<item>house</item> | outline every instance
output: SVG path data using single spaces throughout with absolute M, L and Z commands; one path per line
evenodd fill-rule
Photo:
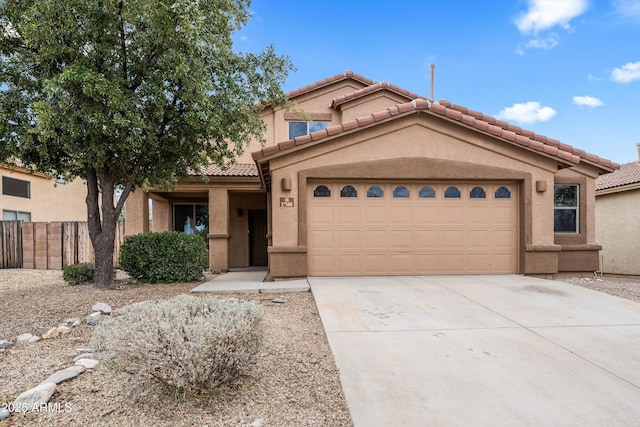
M 619 165 L 568 145 L 446 101 L 433 102 L 394 85 L 347 71 L 290 92 L 287 96 L 308 114 L 302 116 L 278 107 L 267 107 L 261 115 L 267 126 L 266 147 L 255 144 L 227 171 L 211 165 L 206 183 L 198 176 L 180 183 L 174 191 L 133 192 L 127 203 L 126 235 L 152 230 L 185 230 L 185 223 L 193 224 L 208 235 L 211 269 L 268 265 L 272 278 L 343 275 L 485 274 L 552 274 L 565 271 L 597 271 L 600 247 L 595 240 L 595 179 L 601 174 L 612 172 Z M 153 225 L 148 221 L 148 199 L 153 200 Z
M 640 144 L 638 144 L 638 160 L 621 166 L 619 170 L 601 176 L 596 179 L 596 241 L 602 245 L 600 270 L 605 273 L 628 275 L 640 275 L 640 223 L 637 218 L 640 213 Z
M 0 165 L 1 184 L 0 207 L 2 211 L 2 220 L 21 220 L 27 222 L 80 221 L 87 221 L 87 210 L 85 201 L 86 195 L 86 186 L 80 178 L 68 183 L 62 179 L 54 180 L 41 173 L 32 173 L 19 166 Z

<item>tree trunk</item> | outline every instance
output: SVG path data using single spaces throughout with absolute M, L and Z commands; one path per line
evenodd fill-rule
M 87 183 L 88 228 L 95 255 L 94 287 L 111 290 L 114 286 L 113 259 L 114 255 L 115 233 L 121 203 L 114 207 L 114 198 L 115 186 L 113 180 L 105 174 L 100 174 L 94 169 L 87 169 L 86 173 Z M 100 193 L 102 197 L 101 204 L 99 203 Z

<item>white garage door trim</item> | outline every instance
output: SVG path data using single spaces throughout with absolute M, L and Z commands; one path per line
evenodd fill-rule
M 308 268 L 310 276 L 331 276 L 445 274 L 511 274 L 517 272 L 518 254 L 518 185 L 513 182 L 414 182 L 317 181 L 309 181 L 307 198 L 308 204 Z

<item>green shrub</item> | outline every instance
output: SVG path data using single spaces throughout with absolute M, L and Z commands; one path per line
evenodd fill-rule
M 63 278 L 68 284 L 72 285 L 76 285 L 89 282 L 93 280 L 95 268 L 94 264 L 90 263 L 82 263 L 74 265 L 68 265 L 63 268 Z
M 220 300 L 212 296 L 206 297 L 182 295 L 157 303 L 145 302 L 124 307 L 114 312 L 111 317 L 97 326 L 92 337 L 92 346 L 103 353 L 105 365 L 110 368 L 135 374 L 144 379 L 158 383 L 173 391 L 184 393 L 202 393 L 214 391 L 222 385 L 232 386 L 238 384 L 237 380 L 246 375 L 254 364 L 263 339 L 263 308 L 255 302 L 243 302 L 236 300 Z
M 208 254 L 205 242 L 201 236 L 174 232 L 157 232 L 153 233 L 142 233 L 131 237 L 125 240 L 121 247 L 119 263 L 121 269 L 128 273 L 132 278 L 149 283 L 189 282 L 202 278 L 204 270 L 208 267 Z

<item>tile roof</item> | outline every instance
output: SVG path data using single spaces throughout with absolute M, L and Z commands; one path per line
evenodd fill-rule
M 318 141 L 322 139 L 395 118 L 404 115 L 421 111 L 451 120 L 514 144 L 536 151 L 559 158 L 568 163 L 578 164 L 582 161 L 593 164 L 606 171 L 617 169 L 619 165 L 556 140 L 521 128 L 500 120 L 449 102 L 444 100 L 434 103 L 424 99 L 416 99 L 412 101 L 397 105 L 388 109 L 364 116 L 351 121 L 332 126 L 322 130 L 271 146 L 266 147 L 259 151 L 251 153 L 255 161 L 295 147 Z
M 257 168 L 254 163 L 249 164 L 243 163 L 235 163 L 228 166 L 228 168 L 224 169 L 216 164 L 213 163 L 203 170 L 204 174 L 208 176 L 221 176 L 244 177 L 257 177 L 259 176 Z
M 404 96 L 407 98 L 412 100 L 421 97 L 416 94 L 392 84 L 382 81 L 383 82 L 376 83 L 350 93 L 345 94 L 338 97 L 333 100 L 331 107 L 335 108 L 344 103 L 350 101 L 357 99 L 368 94 L 387 89 Z
M 633 162 L 621 165 L 619 169 L 611 173 L 605 174 L 598 177 L 595 182 L 595 187 L 596 191 L 633 184 L 640 183 L 640 161 Z
M 286 94 L 288 98 L 292 98 L 312 91 L 325 86 L 350 78 L 359 81 L 367 86 L 375 84 L 376 82 L 370 79 L 358 74 L 357 74 L 352 71 L 348 70 L 343 73 L 321 80 L 315 82 L 300 88 L 291 91 Z

